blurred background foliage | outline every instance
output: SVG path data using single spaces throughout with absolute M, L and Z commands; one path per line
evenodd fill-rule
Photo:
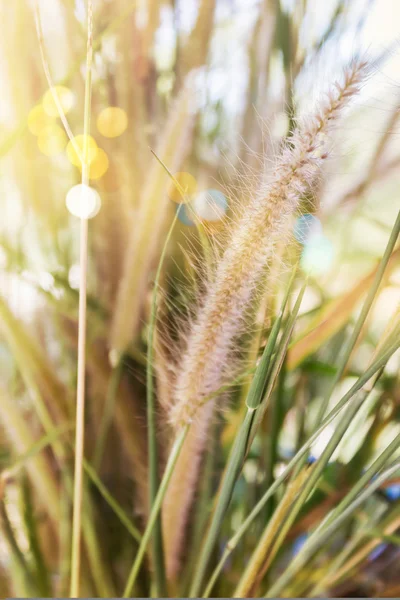
M 101 211 L 90 223 L 89 245 L 86 452 L 83 595 L 115 596 L 121 594 L 147 512 L 147 455 L 145 385 L 147 327 L 153 279 L 165 238 L 177 207 L 164 164 L 171 173 L 189 173 L 194 179 L 194 209 L 202 220 L 196 228 L 188 211 L 180 213 L 162 275 L 163 296 L 158 353 L 158 395 L 168 403 L 168 361 L 180 361 L 160 339 L 174 340 L 192 313 L 214 254 L 206 262 L 200 257 L 204 249 L 223 249 L 225 228 L 242 202 L 257 189 L 273 165 L 278 148 L 296 122 L 353 56 L 367 50 L 371 60 L 378 60 L 376 70 L 335 135 L 333 158 L 328 162 L 310 206 L 324 232 L 324 244 L 313 248 L 311 261 L 317 262 L 318 275 L 310 281 L 277 390 L 279 415 L 268 411 L 238 481 L 221 538 L 222 545 L 240 524 L 262 492 L 312 430 L 320 397 L 335 372 L 335 360 L 368 288 L 399 208 L 399 9 L 396 0 L 156 0 L 94 0 L 94 65 L 92 115 L 93 157 L 90 181 L 101 197 Z M 86 39 L 86 6 L 82 0 L 40 0 L 43 39 L 35 29 L 34 1 L 1 2 L 0 105 L 0 353 L 1 493 L 0 595 L 68 595 L 79 269 L 77 220 L 66 211 L 65 198 L 69 189 L 80 181 L 80 171 L 48 89 L 41 52 L 57 88 L 74 137 L 82 134 Z M 395 481 L 372 495 L 368 503 L 297 578 L 291 593 L 310 595 L 317 581 L 336 595 L 399 596 L 398 560 L 399 482 Z M 400 431 L 399 355 L 392 357 L 372 398 L 329 463 L 317 488 L 292 528 L 273 568 L 279 572 L 305 540 L 309 529 L 331 508 L 371 461 Z M 185 595 L 208 513 L 240 416 L 245 383 L 216 425 L 204 463 L 203 480 L 188 528 L 179 592 Z M 347 371 L 331 399 L 332 407 L 363 370 L 389 320 L 395 316 L 400 297 L 400 249 L 396 249 Z M 276 500 L 275 496 L 228 564 L 213 594 L 230 596 Z M 166 458 L 169 432 L 162 400 L 157 409 L 160 445 Z M 220 192 L 221 211 L 210 217 L 206 190 Z M 311 450 L 310 461 L 319 457 L 333 430 L 328 428 Z M 144 569 L 137 585 L 139 595 L 149 594 L 149 573 Z M 270 316 L 281 299 L 278 282 L 267 301 Z M 332 571 L 332 562 L 347 542 L 350 554 Z

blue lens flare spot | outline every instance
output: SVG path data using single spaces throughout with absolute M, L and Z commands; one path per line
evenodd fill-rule
M 178 218 L 180 222 L 187 226 L 192 226 L 196 224 L 190 214 L 191 210 L 190 211 L 189 205 L 181 203 L 182 204 L 177 204 L 177 206 L 176 210 L 178 214 Z
M 304 545 L 306 543 L 308 536 L 307 534 L 302 534 L 296 538 L 293 544 L 292 549 L 292 556 L 296 556 Z
M 228 207 L 228 201 L 224 194 L 220 191 L 214 189 L 210 189 L 201 192 L 195 196 L 192 203 L 193 209 L 197 216 L 202 220 L 212 222 L 220 221 L 226 214 Z
M 335 255 L 333 245 L 329 239 L 322 235 L 315 235 L 310 238 L 308 242 L 304 247 L 301 257 L 301 268 L 307 273 L 313 275 L 321 275 L 329 272 L 333 264 Z
M 304 214 L 297 218 L 294 227 L 294 236 L 298 242 L 304 245 L 309 241 L 311 237 L 322 234 L 322 226 L 320 220 L 312 214 Z
M 384 492 L 386 497 L 390 500 L 393 501 L 400 499 L 400 484 L 395 484 L 386 488 Z

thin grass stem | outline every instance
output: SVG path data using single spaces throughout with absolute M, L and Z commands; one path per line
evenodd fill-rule
M 154 362 L 154 340 L 157 318 L 157 295 L 161 274 L 165 259 L 168 246 L 174 230 L 179 214 L 181 208 L 180 204 L 167 234 L 158 265 L 153 289 L 151 311 L 148 332 L 147 359 L 146 382 L 148 442 L 149 462 L 149 500 L 150 508 L 154 505 L 157 495 L 159 485 L 157 435 L 155 412 L 154 387 L 153 362 Z M 164 555 L 162 537 L 161 519 L 158 515 L 154 526 L 153 537 L 153 555 L 155 574 L 155 591 L 157 596 L 162 597 L 166 597 L 166 578 L 164 560 Z
M 87 287 L 88 239 L 88 220 L 83 218 L 80 222 L 80 262 L 78 333 L 78 360 L 77 383 L 76 428 L 73 509 L 71 562 L 71 576 L 70 597 L 79 597 L 79 585 L 81 561 L 81 536 L 82 514 L 83 476 L 85 403 L 86 339 Z M 84 118 L 84 147 L 82 169 L 82 185 L 89 185 L 88 137 L 90 132 L 93 44 L 92 36 L 93 24 L 93 7 L 92 0 L 88 0 L 88 34 L 86 68 Z
M 147 547 L 152 535 L 154 527 L 161 509 L 162 503 L 170 481 L 177 460 L 191 425 L 185 425 L 178 434 L 172 447 L 163 477 L 160 484 L 149 518 L 146 528 L 143 534 L 142 540 L 138 549 L 134 563 L 131 569 L 125 589 L 123 593 L 123 598 L 129 598 L 135 584 Z
M 324 416 L 334 389 L 342 377 L 368 315 L 375 299 L 387 266 L 400 232 L 400 211 L 399 211 L 388 241 L 384 254 L 381 260 L 373 281 L 356 322 L 351 335 L 346 343 L 342 352 L 334 379 L 330 385 L 327 393 L 321 402 L 317 417 L 316 426 L 320 423 Z

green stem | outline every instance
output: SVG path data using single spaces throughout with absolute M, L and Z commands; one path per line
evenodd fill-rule
M 107 437 L 113 418 L 117 393 L 123 370 L 123 361 L 121 357 L 116 366 L 112 371 L 109 381 L 105 403 L 104 412 L 101 422 L 93 459 L 93 465 L 96 471 L 99 471 L 104 453 Z
M 333 392 L 337 384 L 340 380 L 346 368 L 346 367 L 371 308 L 378 290 L 383 278 L 386 268 L 394 248 L 400 231 L 400 211 L 399 211 L 385 250 L 385 251 L 375 275 L 374 280 L 369 290 L 351 335 L 345 346 L 338 363 L 336 374 L 326 394 L 321 402 L 317 417 L 316 426 L 322 421 Z
M 146 528 L 143 535 L 142 540 L 138 549 L 136 557 L 131 569 L 125 589 L 123 593 L 124 598 L 129 598 L 135 583 L 149 542 L 153 532 L 154 527 L 158 518 L 164 498 L 178 458 L 183 445 L 191 425 L 186 425 L 178 434 L 172 447 L 165 471 L 162 479 L 154 502 L 152 508 Z
M 159 484 L 158 468 L 159 468 L 157 441 L 157 433 L 155 413 L 154 386 L 153 366 L 154 358 L 154 339 L 157 316 L 157 294 L 162 270 L 165 259 L 167 248 L 170 240 L 182 206 L 181 204 L 176 213 L 169 230 L 162 250 L 156 274 L 152 299 L 151 313 L 148 331 L 147 360 L 146 382 L 147 406 L 148 443 L 149 465 L 149 504 L 151 508 L 154 505 L 158 490 Z M 154 526 L 153 539 L 153 554 L 155 577 L 155 594 L 160 597 L 166 597 L 166 588 L 167 590 L 162 536 L 161 519 L 158 515 Z

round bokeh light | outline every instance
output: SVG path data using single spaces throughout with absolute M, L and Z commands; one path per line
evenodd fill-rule
M 59 112 L 53 94 L 54 93 L 57 97 L 61 107 L 64 114 L 68 114 L 73 107 L 75 103 L 75 96 L 73 92 L 68 88 L 64 86 L 55 86 L 52 90 L 50 89 L 44 94 L 42 102 L 44 111 L 48 115 L 52 117 L 59 117 Z
M 174 174 L 174 180 L 170 182 L 167 192 L 169 199 L 179 204 L 186 203 L 192 200 L 192 196 L 194 195 L 197 190 L 197 182 L 195 178 L 190 173 L 184 172 L 179 172 Z
M 66 205 L 68 210 L 72 215 L 82 219 L 91 219 L 97 215 L 101 206 L 101 200 L 97 191 L 93 188 L 84 184 L 78 184 L 71 188 L 67 194 L 66 199 Z
M 43 106 L 41 104 L 32 108 L 28 116 L 28 129 L 32 134 L 37 136 L 41 134 L 45 129 L 54 124 L 54 119 L 50 117 L 44 110 Z
M 301 257 L 301 265 L 304 271 L 311 275 L 322 275 L 328 272 L 332 266 L 335 254 L 333 246 L 330 240 L 323 235 L 314 235 L 304 247 Z
M 64 151 L 68 140 L 65 132 L 59 125 L 53 124 L 47 127 L 38 135 L 37 142 L 40 151 L 45 155 L 51 157 L 58 155 Z
M 78 167 L 82 167 L 82 162 L 81 157 L 83 158 L 85 147 L 85 135 L 81 134 L 74 137 L 74 144 L 70 140 L 66 150 L 69 161 L 74 165 Z M 97 143 L 92 136 L 88 135 L 87 138 L 87 147 L 88 159 L 89 165 L 95 159 L 98 149 Z M 74 145 L 75 143 L 79 150 L 81 158 L 76 151 Z
M 194 212 L 202 220 L 213 222 L 220 221 L 226 214 L 228 207 L 228 203 L 224 194 L 218 190 L 211 189 L 201 192 L 195 197 L 192 204 Z
M 97 148 L 96 155 L 90 163 L 89 168 L 89 178 L 95 180 L 100 179 L 107 171 L 109 167 L 109 161 L 108 156 L 105 151 L 101 148 Z
M 294 236 L 298 242 L 304 245 L 315 235 L 322 235 L 322 224 L 318 218 L 311 214 L 304 214 L 297 218 L 294 227 Z
M 123 134 L 127 128 L 128 124 L 128 118 L 126 113 L 121 107 L 111 107 L 111 106 L 102 110 L 98 116 L 97 121 L 97 127 L 99 132 L 105 137 L 112 138 L 117 137 Z
M 195 225 L 195 223 L 191 215 L 191 210 L 190 205 L 182 203 L 181 204 L 177 204 L 177 208 L 176 209 L 178 213 L 178 218 L 180 222 L 187 226 L 191 226 Z

